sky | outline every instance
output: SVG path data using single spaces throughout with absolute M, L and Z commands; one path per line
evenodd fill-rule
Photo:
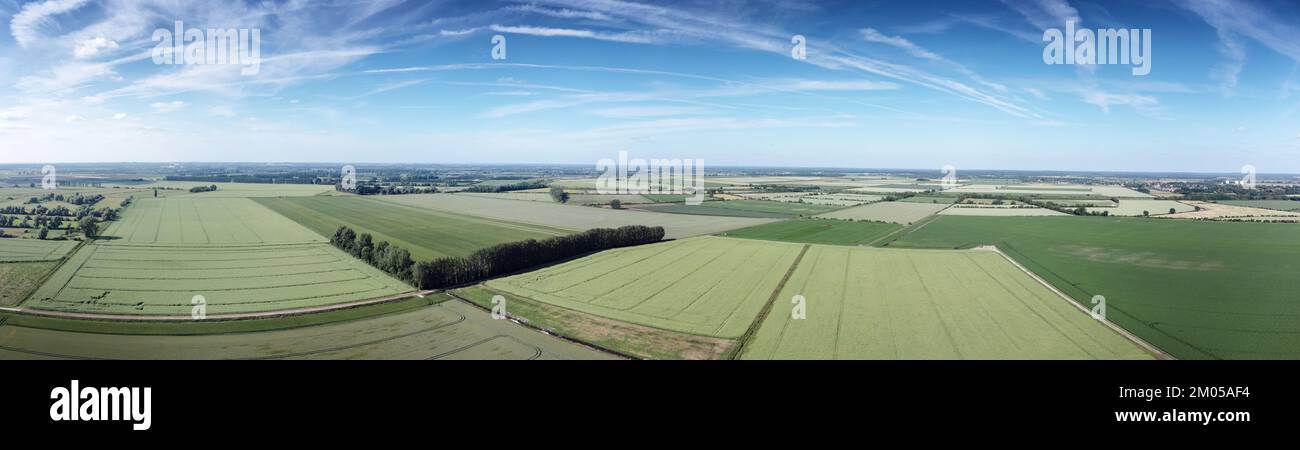
M 1233 172 L 1248 164 L 1262 173 L 1300 173 L 1300 5 L 1288 1 L 1166 0 L 1123 2 L 1065 0 L 939 1 L 689 1 L 553 0 L 499 1 L 308 0 L 288 1 L 70 0 L 0 1 L 0 163 L 231 161 L 379 163 L 593 163 L 625 151 L 636 158 L 704 158 L 706 165 L 907 168 Z M 1044 31 L 1065 29 L 1068 20 L 1081 29 L 1151 29 L 1150 74 L 1134 76 L 1131 65 L 1046 64 Z M 260 64 L 159 64 L 157 30 L 174 30 L 177 20 L 186 28 L 258 31 Z M 802 36 L 802 59 L 797 57 L 795 36 Z

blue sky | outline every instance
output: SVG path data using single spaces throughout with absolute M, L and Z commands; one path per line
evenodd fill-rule
M 361 1 L 215 2 L 156 0 L 0 0 L 0 163 L 114 161 L 277 161 L 590 164 L 626 149 L 635 157 L 706 159 L 706 164 L 916 168 L 1127 170 L 1234 172 L 1249 163 L 1263 173 L 1300 172 L 1300 6 L 1284 1 L 1181 0 L 1140 2 L 1088 2 L 1069 0 L 788 2 L 781 1 L 635 2 L 609 0 L 461 1 Z M 1047 65 L 1042 61 L 1044 29 L 1063 28 L 1069 19 L 1086 28 L 1151 28 L 1151 74 L 1135 77 L 1128 66 Z M 178 19 L 190 27 L 260 29 L 262 61 L 257 75 L 245 75 L 234 65 L 157 65 L 151 57 L 155 29 L 171 29 Z M 791 36 L 805 35 L 807 59 L 791 58 Z M 494 35 L 506 37 L 506 59 L 492 59 Z

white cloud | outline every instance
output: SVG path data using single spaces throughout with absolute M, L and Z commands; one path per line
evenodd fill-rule
M 187 106 L 186 102 L 177 100 L 170 102 L 155 102 L 150 105 L 154 110 L 155 112 L 166 113 L 174 112 Z
M 1109 114 L 1111 106 L 1122 105 L 1128 106 L 1141 113 L 1148 114 L 1153 113 L 1159 108 L 1159 103 L 1157 99 L 1150 96 L 1131 94 L 1122 94 L 1110 93 L 1097 90 L 1090 90 L 1080 93 L 1084 102 L 1097 106 Z
M 41 2 L 35 2 L 24 5 L 21 11 L 14 15 L 10 23 L 10 30 L 17 43 L 24 48 L 28 47 L 40 40 L 44 37 L 41 28 L 51 23 L 54 16 L 73 11 L 88 3 L 88 0 L 49 0 Z
M 781 86 L 795 90 L 806 91 L 863 91 L 886 90 L 896 90 L 900 87 L 897 83 L 864 80 L 844 81 L 800 80 L 796 80 L 788 83 L 782 83 Z
M 596 109 L 587 112 L 603 117 L 614 118 L 631 118 L 650 117 L 673 116 L 696 115 L 704 113 L 709 110 L 701 108 L 660 106 L 646 106 L 642 107 L 623 107 Z
M 627 43 L 640 43 L 644 44 L 656 42 L 654 35 L 636 32 L 627 32 L 611 33 L 588 30 L 531 26 L 506 26 L 494 24 L 488 28 L 496 32 L 528 35 L 546 37 L 567 37 L 591 39 Z
M 117 120 L 122 120 L 127 118 L 129 116 L 125 113 L 115 113 L 112 117 L 112 119 Z
M 208 111 L 210 115 L 220 117 L 235 117 L 236 115 L 232 106 L 220 105 L 210 108 Z
M 943 60 L 944 58 L 917 45 L 905 38 L 896 36 L 887 36 L 872 28 L 865 28 L 860 31 L 864 39 L 870 42 L 885 44 L 899 48 L 918 58 L 927 59 L 937 61 Z
M 1065 0 L 1001 0 L 1005 4 L 1022 15 L 1032 24 L 1042 30 L 1049 28 L 1059 28 L 1064 27 L 1067 21 L 1073 21 L 1078 25 L 1081 21 L 1078 11 Z
M 74 114 L 68 116 L 64 119 L 66 123 L 73 123 L 81 121 L 85 119 L 79 115 Z
M 109 40 L 103 37 L 95 37 L 97 38 L 88 39 L 78 42 L 74 50 L 74 57 L 80 59 L 90 58 L 97 55 L 104 50 L 115 50 L 119 48 L 119 44 L 115 41 Z

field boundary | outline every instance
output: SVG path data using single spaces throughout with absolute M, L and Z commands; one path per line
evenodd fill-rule
M 271 318 L 302 315 L 374 305 L 430 295 L 439 293 L 439 290 L 426 290 L 424 291 L 415 291 L 389 296 L 328 305 L 315 306 L 269 311 L 214 314 L 198 320 L 188 315 L 143 315 L 121 314 L 104 314 L 81 312 L 48 310 L 32 308 L 14 307 L 0 307 L 0 311 L 14 314 L 61 318 L 129 322 L 135 321 L 146 322 L 169 322 L 174 321 L 197 322 Z
M 640 357 L 610 349 L 573 337 L 564 334 L 553 332 L 533 323 L 525 318 L 513 315 L 506 311 L 505 315 L 511 322 L 529 329 L 544 335 L 556 338 L 598 351 L 607 353 L 627 359 L 632 360 L 645 360 Z M 491 313 L 491 310 L 459 295 L 451 290 L 444 292 L 453 299 L 462 302 L 480 310 Z M 480 286 L 488 291 L 496 292 L 481 282 L 473 286 Z
M 989 251 L 999 255 L 1017 268 L 1073 306 L 1081 312 L 1091 317 L 1091 312 L 1072 298 L 1003 252 L 996 245 L 982 245 L 972 249 L 978 251 Z M 1159 359 L 1168 360 L 1175 360 L 1176 358 L 1106 319 L 1095 319 L 1109 328 L 1151 353 Z
M 749 340 L 755 335 L 770 312 L 774 304 L 784 287 L 795 271 L 801 262 L 805 254 L 812 244 L 803 244 L 802 248 L 778 284 L 774 288 L 768 299 L 748 329 L 736 340 L 736 344 L 724 355 L 722 359 L 737 359 L 742 355 Z

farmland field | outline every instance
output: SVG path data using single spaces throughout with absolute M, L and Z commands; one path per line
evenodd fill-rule
M 749 359 L 1150 359 L 1152 355 L 1062 299 L 995 253 L 983 251 L 916 251 L 824 246 L 814 246 L 807 252 L 756 334 L 740 356 Z M 805 297 L 805 320 L 792 320 L 792 300 L 797 295 Z
M 706 217 L 682 214 L 671 214 L 643 211 L 621 210 L 537 202 L 528 202 L 445 194 L 408 195 L 384 196 L 382 201 L 446 212 L 578 231 L 595 228 L 615 228 L 626 225 L 661 226 L 665 228 L 667 238 L 680 238 L 715 233 L 765 223 L 771 219 L 763 219 L 736 217 Z
M 1008 207 L 986 206 L 972 206 L 954 205 L 953 207 L 943 210 L 938 214 L 943 215 L 978 216 L 1060 216 L 1066 214 L 1045 208 L 1031 207 Z
M 460 301 L 446 301 L 401 311 L 335 323 L 261 331 L 195 335 L 173 335 L 102 333 L 37 328 L 15 325 L 20 320 L 15 319 L 0 325 L 0 359 L 387 359 L 613 359 L 612 355 L 563 341 L 504 321 L 491 319 L 488 313 Z M 298 320 L 288 317 L 271 321 Z
M 15 306 L 27 297 L 44 280 L 45 276 L 57 266 L 57 262 L 49 261 L 42 262 L 8 262 L 0 263 L 0 280 L 4 280 L 0 285 L 0 306 Z
M 566 230 L 544 226 L 521 224 L 417 208 L 364 198 L 350 197 L 337 197 L 259 198 L 257 202 L 324 236 L 330 236 L 340 226 L 349 226 L 358 233 L 371 233 L 376 242 L 385 241 L 408 250 L 416 260 L 425 260 L 445 256 L 463 256 L 481 248 L 500 243 L 533 239 L 541 239 L 570 233 Z
M 693 206 L 684 204 L 679 204 L 643 207 L 643 209 L 659 212 L 682 214 L 717 215 L 725 216 L 751 214 L 747 217 L 787 218 L 801 215 L 810 216 L 840 209 L 845 206 L 758 200 L 735 200 L 733 201 L 712 201 Z
M 393 295 L 411 291 L 409 286 L 328 245 L 324 238 L 247 198 L 144 198 L 125 210 L 121 220 L 110 223 L 101 239 L 82 247 L 23 304 L 27 308 L 101 313 L 189 315 L 194 295 L 204 296 L 209 314 L 260 311 L 331 304 Z
M 836 245 L 865 245 L 902 228 L 898 224 L 879 222 L 806 219 L 777 222 L 722 233 L 723 236 L 741 238 Z
M 910 224 L 932 215 L 948 207 L 948 204 L 893 202 L 881 202 L 849 208 L 817 216 L 821 218 L 852 220 L 866 220 L 890 222 L 902 224 Z
M 1086 209 L 1090 212 L 1108 212 L 1112 216 L 1143 216 L 1144 211 L 1152 215 L 1163 215 L 1170 214 L 1169 210 L 1172 209 L 1177 213 L 1194 211 L 1195 207 L 1181 202 L 1169 200 L 1153 200 L 1121 199 L 1118 205 L 1114 207 L 1090 207 Z
M 1216 202 L 1218 203 L 1239 206 L 1295 212 L 1300 212 L 1300 201 L 1286 200 L 1226 200 Z
M 891 243 L 890 247 L 949 248 L 993 244 L 1087 307 L 1094 294 L 1106 297 L 1108 319 L 1176 357 L 1186 359 L 1300 358 L 1300 305 L 1293 294 L 1300 290 L 1300 277 L 1295 276 L 1300 264 L 1300 228 L 1292 224 L 1245 223 L 1086 217 L 1022 217 L 1016 218 L 943 216 Z
M 712 237 L 698 237 L 689 239 L 608 251 L 533 272 L 487 282 L 488 287 L 538 301 L 595 315 L 663 329 L 716 337 L 733 338 L 743 334 L 800 252 L 802 245 L 755 240 Z
M 153 190 L 153 188 L 178 189 L 183 191 L 174 195 L 196 198 L 242 198 L 265 197 L 291 197 L 320 195 L 335 192 L 334 185 L 292 184 L 229 183 L 222 183 L 179 181 L 159 181 L 151 184 L 127 187 L 133 189 Z M 188 192 L 189 188 L 212 185 L 219 187 L 216 191 L 193 193 Z
M 0 238 L 0 262 L 23 262 L 56 260 L 65 256 L 70 251 L 77 246 L 78 241 L 63 240 L 61 241 L 13 238 Z
M 325 238 L 262 206 L 250 199 L 240 198 L 205 198 L 174 197 L 140 199 L 124 211 L 122 219 L 111 223 L 103 233 L 102 242 L 110 245 L 133 244 L 165 244 L 172 245 L 288 243 L 293 242 L 326 242 Z

